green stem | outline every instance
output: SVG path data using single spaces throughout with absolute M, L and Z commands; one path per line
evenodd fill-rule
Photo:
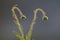
M 31 38 L 32 33 L 35 22 L 37 18 L 37 12 L 40 11 L 44 17 L 45 16 L 46 16 L 44 11 L 42 10 L 44 9 L 38 8 L 34 10 L 34 17 L 30 26 L 30 28 L 26 36 L 26 40 L 30 40 Z
M 13 6 L 12 9 L 13 15 L 12 15 L 15 20 L 14 21 L 18 27 L 20 32 L 21 32 L 21 33 L 23 40 L 25 40 L 24 37 L 23 29 L 21 23 L 19 23 L 19 21 L 16 15 L 14 10 L 17 9 L 21 16 L 24 16 L 19 8 L 15 6 Z

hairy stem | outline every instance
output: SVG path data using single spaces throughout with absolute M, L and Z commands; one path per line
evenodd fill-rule
M 27 35 L 26 36 L 26 40 L 31 40 L 31 37 L 34 25 L 37 18 L 37 12 L 40 11 L 44 17 L 45 16 L 46 16 L 44 11 L 42 10 L 44 9 L 38 8 L 34 10 L 34 17 L 30 26 L 30 28 Z
M 16 15 L 14 10 L 16 9 L 22 17 L 23 16 L 24 16 L 21 11 L 17 6 L 16 8 L 16 5 L 12 7 L 12 9 L 13 15 L 12 15 L 15 20 L 14 21 L 18 27 L 20 32 L 21 32 L 22 38 L 24 40 L 25 40 L 24 37 L 23 29 L 21 23 L 19 23 L 19 20 Z

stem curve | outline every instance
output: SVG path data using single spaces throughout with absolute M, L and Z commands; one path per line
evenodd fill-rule
M 44 17 L 45 15 L 46 17 L 44 10 L 40 8 L 36 8 L 34 11 L 34 17 L 30 26 L 30 28 L 26 36 L 26 39 L 29 40 L 31 39 L 31 37 L 33 29 L 37 16 L 37 12 L 40 11 Z
M 26 40 L 24 38 L 24 34 L 23 29 L 21 23 L 19 23 L 19 19 L 17 17 L 17 15 L 16 15 L 14 10 L 16 9 L 22 17 L 23 16 L 24 16 L 20 9 L 17 7 L 15 6 L 17 5 L 14 5 L 11 10 L 12 10 L 13 14 L 14 15 L 12 15 L 15 20 L 14 21 L 18 27 L 20 32 L 21 32 L 21 33 L 23 40 Z

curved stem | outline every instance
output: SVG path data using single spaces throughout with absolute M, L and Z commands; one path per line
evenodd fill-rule
M 17 6 L 16 8 L 16 5 L 12 7 L 12 9 L 13 15 L 12 15 L 15 20 L 14 21 L 18 27 L 20 32 L 21 32 L 23 39 L 24 37 L 24 35 L 22 26 L 19 22 L 19 20 L 16 15 L 14 10 L 16 9 L 22 17 L 23 16 L 24 16 L 21 11 Z
M 27 35 L 26 34 L 26 39 L 29 40 L 31 39 L 32 31 L 33 31 L 33 27 L 35 23 L 37 16 L 37 12 L 40 11 L 44 17 L 45 15 L 46 17 L 44 10 L 40 8 L 38 8 L 34 10 L 34 17 L 30 26 L 30 28 Z

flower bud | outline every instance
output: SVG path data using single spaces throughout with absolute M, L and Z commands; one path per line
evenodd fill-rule
M 21 19 L 24 20 L 26 19 L 26 16 L 21 16 Z
M 43 15 L 42 20 L 47 21 L 48 19 L 48 17 L 47 16 L 44 16 Z

